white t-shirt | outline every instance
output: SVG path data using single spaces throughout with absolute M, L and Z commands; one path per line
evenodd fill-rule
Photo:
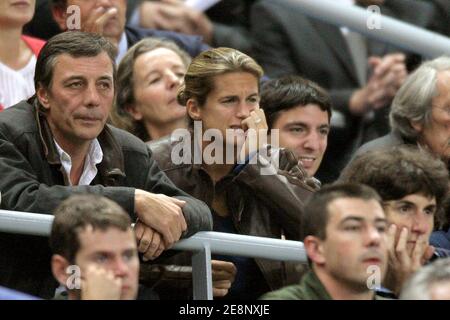
M 15 70 L 0 62 L 0 105 L 7 108 L 21 101 L 29 98 L 35 93 L 34 82 L 34 76 L 36 61 L 35 55 L 32 55 L 27 65 L 23 68 L 19 70 Z

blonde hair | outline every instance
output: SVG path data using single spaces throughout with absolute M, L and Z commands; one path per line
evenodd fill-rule
M 180 105 L 186 105 L 188 100 L 192 98 L 201 106 L 203 106 L 209 93 L 214 89 L 214 77 L 223 74 L 233 72 L 247 72 L 254 75 L 257 78 L 258 82 L 263 75 L 263 69 L 254 59 L 243 53 L 235 49 L 221 47 L 212 49 L 203 52 L 195 58 L 194 58 L 189 66 L 186 74 L 184 83 L 178 91 L 177 100 Z

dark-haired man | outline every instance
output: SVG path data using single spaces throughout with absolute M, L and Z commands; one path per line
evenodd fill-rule
M 53 274 L 60 284 L 68 288 L 68 299 L 106 299 L 110 300 L 121 299 L 133 299 L 137 298 L 138 284 L 139 262 L 135 237 L 131 224 L 131 219 L 119 205 L 106 198 L 90 195 L 76 195 L 64 200 L 54 213 L 55 217 L 50 238 L 50 244 L 53 254 L 51 262 Z
M 338 184 L 327 186 L 316 192 L 305 207 L 306 214 L 303 221 L 302 234 L 305 249 L 312 269 L 304 275 L 300 284 L 286 287 L 264 295 L 262 299 L 307 300 L 369 300 L 375 298 L 374 289 L 379 286 L 384 277 L 387 266 L 387 239 L 386 235 L 387 223 L 378 194 L 372 189 L 366 186 L 358 184 Z
M 4 173 L 0 182 L 2 194 L 1 209 L 50 214 L 65 199 L 74 193 L 91 193 L 105 196 L 116 201 L 129 213 L 134 221 L 137 217 L 136 231 L 140 240 L 139 249 L 147 259 L 155 258 L 177 241 L 198 231 L 212 229 L 210 211 L 204 203 L 193 198 L 174 186 L 153 160 L 150 152 L 144 143 L 130 134 L 106 124 L 114 96 L 115 76 L 115 49 L 112 44 L 100 35 L 73 31 L 59 34 L 48 41 L 37 60 L 35 76 L 36 96 L 11 107 L 0 115 L 0 172 Z M 51 297 L 54 283 L 49 273 L 49 251 L 45 239 L 14 235 L 1 234 L 0 247 L 0 284 L 26 292 L 45 297 Z
M 262 87 L 260 106 L 265 112 L 267 120 L 268 128 L 273 135 L 274 130 L 278 130 L 280 147 L 291 149 L 300 160 L 309 177 L 313 177 L 318 170 L 327 147 L 328 134 L 330 129 L 331 109 L 331 105 L 330 98 L 326 91 L 313 82 L 297 76 L 288 76 L 283 78 L 266 81 Z
M 69 300 L 132 300 L 138 297 L 139 261 L 135 235 L 131 225 L 131 219 L 121 207 L 107 198 L 91 195 L 75 195 L 62 202 L 55 212 L 55 216 L 50 237 L 50 244 L 53 254 L 51 262 L 53 274 L 60 284 L 66 288 Z

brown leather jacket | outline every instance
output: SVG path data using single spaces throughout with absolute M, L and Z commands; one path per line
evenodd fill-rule
M 236 228 L 240 234 L 281 239 L 283 237 L 290 240 L 299 240 L 299 234 L 305 200 L 319 187 L 318 181 L 313 178 L 307 178 L 307 174 L 302 167 L 298 165 L 298 161 L 292 152 L 286 149 L 279 149 L 269 148 L 270 155 L 279 157 L 279 165 L 276 169 L 273 164 L 269 164 L 274 173 L 270 175 L 260 174 L 265 158 L 259 153 L 257 164 L 246 164 L 240 171 L 234 170 L 215 184 L 206 171 L 198 164 L 174 164 L 171 160 L 172 151 L 180 140 L 173 141 L 169 136 L 149 143 L 154 158 L 162 170 L 174 183 L 178 187 L 189 194 L 203 201 L 211 208 L 214 196 L 223 192 L 226 194 L 226 203 Z M 298 273 L 294 270 L 293 265 L 271 260 L 255 259 L 270 288 L 274 290 L 288 284 L 295 283 L 299 280 Z

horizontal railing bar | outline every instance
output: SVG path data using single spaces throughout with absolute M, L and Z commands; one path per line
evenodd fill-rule
M 437 33 L 431 32 L 408 23 L 384 15 L 381 9 L 381 16 L 379 16 L 380 28 L 375 28 L 375 22 L 373 13 L 365 9 L 355 6 L 350 6 L 334 0 L 276 0 L 279 1 L 284 1 L 290 4 L 293 10 L 297 9 L 306 15 L 331 24 L 339 26 L 345 26 L 357 32 L 359 32 L 369 37 L 422 55 L 429 58 L 434 58 L 443 55 L 450 55 L 450 39 Z
M 212 253 L 216 254 L 242 256 L 256 258 L 269 259 L 283 261 L 289 261 L 306 262 L 306 257 L 302 243 L 297 241 L 250 236 L 209 231 L 210 232 L 199 232 L 188 239 L 184 239 L 176 243 L 172 249 L 179 250 L 196 251 L 204 249 L 204 243 L 209 243 Z M 39 236 L 49 236 L 54 216 L 50 215 L 4 210 L 0 210 L 0 232 L 14 233 Z

